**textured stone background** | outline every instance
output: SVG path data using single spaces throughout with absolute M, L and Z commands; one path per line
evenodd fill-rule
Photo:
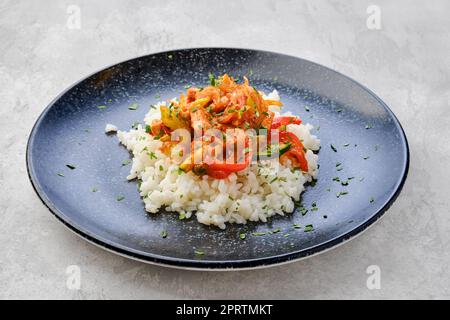
M 384 1 L 380 0 L 310 1 L 178 1 L 29 1 L 4 1 L 0 2 L 0 189 L 0 298 L 301 298 L 450 298 L 450 243 L 449 192 L 450 147 L 449 143 L 450 105 L 450 1 Z M 41 203 L 29 183 L 25 166 L 25 148 L 28 135 L 34 122 L 43 109 L 56 95 L 78 79 L 106 66 L 133 57 L 163 50 L 197 46 L 220 46 L 247 47 L 277 51 L 309 59 L 340 71 L 370 87 L 390 106 L 402 123 L 409 139 L 412 159 L 409 177 L 402 194 L 382 220 L 354 241 L 318 256 L 288 265 L 263 270 L 222 273 L 180 271 L 142 264 L 111 254 L 89 244 L 66 230 Z M 79 265 L 82 273 L 81 290 L 73 291 L 66 287 L 66 266 Z M 381 8 L 382 30 L 368 30 L 366 9 L 372 3 Z M 381 269 L 381 290 L 367 290 L 366 267 L 377 264 Z M 81 30 L 72 30 L 67 27 L 67 6 L 74 3 L 81 8 Z

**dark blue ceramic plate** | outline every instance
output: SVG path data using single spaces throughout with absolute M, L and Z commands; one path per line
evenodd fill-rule
M 147 262 L 176 267 L 211 269 L 260 267 L 290 261 L 311 255 L 332 247 L 356 235 L 380 218 L 398 196 L 407 176 L 409 155 L 406 137 L 398 121 L 386 105 L 370 91 L 356 82 L 330 69 L 302 59 L 275 53 L 241 49 L 201 48 L 158 53 L 123 62 L 91 75 L 68 89 L 49 105 L 37 121 L 30 136 L 27 153 L 27 161 L 30 178 L 39 196 L 52 213 L 73 231 L 90 241 L 114 252 Z M 136 122 L 142 121 L 151 104 L 179 95 L 186 85 L 206 85 L 209 72 L 239 76 L 247 75 L 257 88 L 267 92 L 276 89 L 280 92 L 286 111 L 290 111 L 317 127 L 316 132 L 323 144 L 319 153 L 320 173 L 316 186 L 309 186 L 303 195 L 303 205 L 310 210 L 304 215 L 299 212 L 273 218 L 267 223 L 250 223 L 245 226 L 231 224 L 225 231 L 199 224 L 195 219 L 180 221 L 176 214 L 162 212 L 152 215 L 146 213 L 138 193 L 136 182 L 127 182 L 126 177 L 130 168 L 122 163 L 131 157 L 124 147 L 120 146 L 115 135 L 109 136 L 104 133 L 105 124 L 111 123 L 126 131 Z M 253 232 L 267 232 L 277 229 L 282 231 L 264 236 L 253 236 Z M 306 225 L 313 225 L 314 231 L 305 232 Z M 161 230 L 168 230 L 167 238 L 161 238 Z M 239 238 L 241 232 L 248 233 L 245 241 Z M 137 110 L 130 110 L 128 106 L 137 103 Z M 293 228 L 293 224 L 300 224 L 300 229 Z M 317 210 L 311 210 L 315 201 Z M 75 165 L 75 170 L 66 166 Z M 123 196 L 122 202 L 116 199 Z

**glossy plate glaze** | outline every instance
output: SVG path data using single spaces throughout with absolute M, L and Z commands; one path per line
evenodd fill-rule
M 276 53 L 242 49 L 202 48 L 158 53 L 123 62 L 96 73 L 70 87 L 49 105 L 37 121 L 30 136 L 27 153 L 27 162 L 30 179 L 40 198 L 55 216 L 82 237 L 111 251 L 147 262 L 193 269 L 216 269 L 261 267 L 294 260 L 326 250 L 358 234 L 382 216 L 399 194 L 407 175 L 409 160 L 407 140 L 398 121 L 386 105 L 369 90 L 345 76 L 327 68 L 305 60 Z M 172 213 L 147 214 L 137 191 L 137 183 L 125 181 L 130 168 L 122 163 L 131 156 L 114 135 L 105 135 L 104 130 L 106 123 L 113 123 L 122 130 L 128 130 L 136 122 L 142 121 L 151 104 L 180 95 L 186 85 L 204 86 L 208 81 L 208 72 L 219 74 L 226 73 L 241 78 L 245 74 L 258 89 L 267 92 L 278 89 L 286 110 L 290 111 L 316 127 L 314 132 L 321 139 L 322 147 L 319 153 L 320 174 L 316 186 L 309 186 L 302 196 L 303 205 L 310 210 L 304 215 L 299 212 L 273 218 L 267 223 L 249 223 L 245 225 L 230 225 L 224 230 L 199 224 L 195 218 L 181 221 Z M 255 232 L 278 231 L 261 236 L 253 236 Z M 305 232 L 306 225 L 313 225 L 314 231 Z M 247 238 L 243 241 L 238 235 L 246 231 Z M 161 238 L 161 230 L 167 230 L 168 237 Z M 302 227 L 296 230 L 292 224 L 298 224 Z M 138 110 L 129 110 L 132 103 Z M 317 210 L 311 210 L 315 202 Z M 75 165 L 75 170 L 66 166 Z

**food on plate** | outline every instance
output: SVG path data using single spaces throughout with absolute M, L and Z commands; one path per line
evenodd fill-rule
M 107 124 L 105 127 L 105 133 L 110 133 L 117 132 L 118 128 L 115 125 L 111 124 Z
M 157 213 L 161 208 L 178 213 L 181 219 L 189 218 L 194 214 L 200 223 L 226 228 L 226 223 L 237 223 L 244 224 L 248 221 L 259 221 L 266 222 L 268 217 L 293 212 L 306 184 L 318 176 L 318 156 L 314 152 L 320 149 L 320 140 L 310 133 L 313 127 L 292 114 L 283 114 L 279 95 L 275 90 L 267 96 L 252 86 L 246 78 L 240 83 L 225 74 L 217 78 L 210 76 L 210 85 L 202 88 L 191 87 L 177 99 L 161 102 L 151 107 L 144 120 L 145 124 L 136 126 L 128 132 L 118 130 L 118 138 L 133 155 L 131 171 L 127 179 L 139 179 L 139 190 L 148 212 Z

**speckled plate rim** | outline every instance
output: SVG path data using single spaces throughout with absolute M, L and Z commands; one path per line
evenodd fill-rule
M 62 222 L 67 228 L 82 238 L 95 245 L 110 252 L 135 260 L 150 264 L 180 269 L 203 271 L 225 271 L 266 268 L 293 262 L 325 252 L 345 243 L 359 235 L 383 216 L 398 197 L 406 181 L 409 169 L 410 155 L 408 142 L 404 131 L 398 119 L 386 104 L 373 92 L 365 86 L 353 79 L 337 71 L 317 63 L 291 55 L 270 51 L 256 49 L 225 47 L 195 47 L 189 48 L 168 50 L 144 55 L 112 64 L 90 74 L 68 87 L 49 103 L 36 121 L 31 131 L 26 148 L 26 165 L 29 178 L 35 191 L 42 202 L 58 220 Z M 313 247 L 285 254 L 253 259 L 220 261 L 200 259 L 188 259 L 176 258 L 135 250 L 116 243 L 92 233 L 76 223 L 68 216 L 58 209 L 45 193 L 38 180 L 35 171 L 30 150 L 35 138 L 38 128 L 49 111 L 60 98 L 79 84 L 87 79 L 100 72 L 120 64 L 130 62 L 154 55 L 165 54 L 194 50 L 209 50 L 207 49 L 240 50 L 252 51 L 298 59 L 337 74 L 360 87 L 372 96 L 386 111 L 392 118 L 401 135 L 403 150 L 405 158 L 402 175 L 390 196 L 380 209 L 369 219 L 363 222 L 348 232 Z

